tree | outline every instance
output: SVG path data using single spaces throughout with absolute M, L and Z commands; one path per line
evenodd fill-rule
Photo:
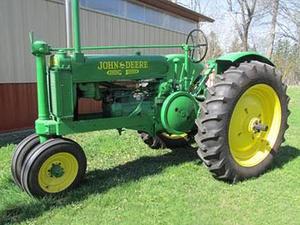
M 235 34 L 233 41 L 232 41 L 230 46 L 229 47 L 228 51 L 231 52 L 237 52 L 242 50 L 243 48 L 242 44 L 238 36 L 236 35 Z
M 207 38 L 208 40 L 208 50 L 206 58 L 208 59 L 215 58 L 222 55 L 223 53 L 223 51 L 221 47 L 216 33 L 212 31 L 211 31 L 208 36 Z
M 228 6 L 228 10 L 232 19 L 233 19 L 238 35 L 242 43 L 244 51 L 248 51 L 249 46 L 248 42 L 249 32 L 250 27 L 254 17 L 256 6 L 257 0 L 227 0 Z
M 300 46 L 300 2 L 297 0 L 291 0 L 284 2 L 282 1 L 280 5 L 280 14 L 282 18 L 282 21 L 278 23 L 278 24 L 280 28 L 280 35 L 293 41 L 299 46 Z
M 278 42 L 274 48 L 273 59 L 274 63 L 276 66 L 277 70 L 279 70 L 282 75 L 283 79 L 286 83 L 295 85 L 300 83 L 300 66 L 298 60 L 299 62 L 299 55 L 300 49 L 298 48 L 296 43 L 293 43 L 287 38 L 283 40 L 279 40 Z
M 270 41 L 267 52 L 267 56 L 270 58 L 272 57 L 274 45 L 276 32 L 277 18 L 278 18 L 279 4 L 280 1 L 278 0 L 274 0 L 270 2 L 271 4 L 271 12 L 272 18 L 271 22 L 270 35 L 269 41 Z

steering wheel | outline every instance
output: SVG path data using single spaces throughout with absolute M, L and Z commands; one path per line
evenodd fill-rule
M 203 31 L 199 29 L 193 29 L 188 35 L 186 40 L 186 44 L 190 46 L 189 55 L 192 62 L 197 63 L 201 62 L 205 57 L 207 53 L 208 49 L 208 42 L 206 37 Z

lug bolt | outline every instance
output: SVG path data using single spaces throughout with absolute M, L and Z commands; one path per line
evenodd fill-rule
M 266 131 L 268 130 L 268 126 L 263 124 L 259 122 L 260 123 L 255 123 L 253 126 L 253 130 L 257 132 Z

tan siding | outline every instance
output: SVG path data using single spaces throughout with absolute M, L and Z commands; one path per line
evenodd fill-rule
M 65 24 L 64 5 L 55 2 L 44 0 L 0 0 L 0 28 L 1 32 L 0 39 L 0 83 L 23 83 L 35 81 L 35 74 L 34 59 L 30 52 L 29 40 L 28 35 L 29 31 L 34 31 L 36 38 L 46 40 L 51 46 L 58 47 L 64 47 L 66 42 L 65 31 Z M 173 44 L 182 43 L 184 39 L 182 34 L 151 26 L 86 10 L 81 10 L 81 31 L 82 29 L 81 39 L 83 45 L 115 45 L 138 44 Z M 156 54 L 164 54 L 178 52 L 178 50 L 168 49 L 149 49 L 145 50 L 141 49 L 141 53 Z M 110 51 L 106 51 L 98 51 L 98 53 L 107 54 L 131 54 L 138 50 L 116 50 Z
M 44 40 L 54 47 L 64 47 L 66 42 L 65 27 L 65 20 L 64 5 L 53 2 L 44 0 L 0 0 L 0 28 L 1 32 L 0 39 L 0 100 L 3 104 L 4 109 L 0 112 L 0 116 L 4 121 L 0 126 L 0 132 L 28 127 L 32 127 L 36 116 L 36 96 L 35 73 L 34 58 L 31 54 L 28 33 L 33 30 L 36 38 Z M 146 44 L 174 44 L 183 43 L 185 35 L 160 28 L 85 10 L 81 10 L 81 37 L 83 45 L 118 45 L 135 44 L 139 45 Z M 139 49 L 142 53 L 155 54 L 166 54 L 176 52 L 179 50 L 167 49 Z M 100 108 L 92 102 L 81 102 L 83 110 L 92 111 Z M 98 53 L 107 54 L 114 53 L 131 54 L 139 50 L 135 49 L 131 50 L 98 51 Z

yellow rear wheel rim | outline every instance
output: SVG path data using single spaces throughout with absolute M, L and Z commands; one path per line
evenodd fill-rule
M 276 92 L 271 86 L 264 84 L 258 84 L 251 87 L 241 96 L 236 104 L 230 120 L 229 129 L 229 135 L 228 135 L 230 151 L 235 161 L 240 165 L 244 167 L 252 167 L 257 165 L 263 161 L 270 153 L 278 137 L 281 124 L 281 106 L 279 98 Z M 264 130 L 260 130 L 254 129 L 256 124 L 265 125 L 263 126 L 268 127 Z
M 163 136 L 171 140 L 174 140 L 187 139 L 187 135 L 188 136 L 186 133 L 178 134 L 170 134 L 163 132 L 165 133 L 161 133 Z
M 42 165 L 39 171 L 38 176 L 38 181 L 39 185 L 45 192 L 52 193 L 57 193 L 62 191 L 68 188 L 72 184 L 76 177 L 78 173 L 78 169 L 79 167 L 77 159 L 71 154 L 66 152 L 60 152 L 49 157 Z

